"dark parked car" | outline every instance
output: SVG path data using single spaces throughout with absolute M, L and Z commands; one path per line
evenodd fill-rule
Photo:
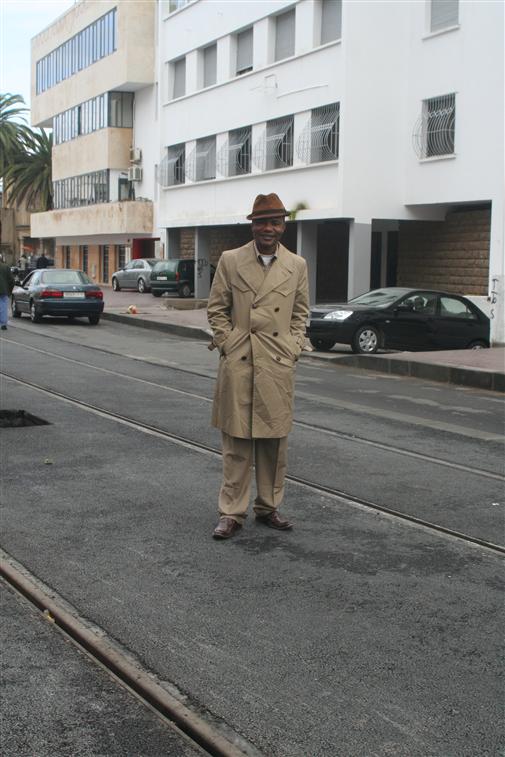
M 98 324 L 104 307 L 102 290 L 82 271 L 65 269 L 53 269 L 38 269 L 30 273 L 23 281 L 21 286 L 15 286 L 11 297 L 12 316 L 17 319 L 24 313 L 28 314 L 33 322 L 39 322 L 44 315 L 73 317 L 86 316 L 92 325 Z
M 311 311 L 307 333 L 313 346 L 321 350 L 330 350 L 336 343 L 349 344 L 356 353 L 374 353 L 380 348 L 415 351 L 422 350 L 477 348 L 489 347 L 490 322 L 488 317 L 474 304 L 464 296 L 448 293 L 395 287 L 374 290 L 341 304 L 318 306 Z
M 154 265 L 160 261 L 160 259 L 154 258 L 138 258 L 130 261 L 122 268 L 112 274 L 112 287 L 115 292 L 121 289 L 135 289 L 142 294 L 150 289 L 150 276 Z
M 155 297 L 159 297 L 165 292 L 174 292 L 178 293 L 180 297 L 186 298 L 194 294 L 195 284 L 195 261 L 191 259 L 171 259 L 157 262 L 153 268 L 151 274 L 151 292 Z M 211 263 L 210 268 L 210 276 L 212 281 L 215 269 Z

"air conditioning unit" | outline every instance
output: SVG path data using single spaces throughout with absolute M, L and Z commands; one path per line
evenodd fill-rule
M 136 181 L 142 181 L 142 168 L 138 166 L 131 166 L 128 170 L 128 180 L 133 182 Z
M 134 147 L 130 148 L 130 158 L 129 158 L 131 163 L 140 163 L 142 159 L 142 152 L 140 148 L 137 148 Z

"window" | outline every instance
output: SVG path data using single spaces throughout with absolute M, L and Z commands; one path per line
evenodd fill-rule
M 133 128 L 133 109 L 134 97 L 133 93 L 127 92 L 109 92 L 109 104 L 108 125 L 112 127 Z
M 339 159 L 339 102 L 312 110 L 309 122 L 298 140 L 297 149 L 298 156 L 307 164 Z
M 291 166 L 293 162 L 293 126 L 294 120 L 292 115 L 288 117 L 267 122 L 266 133 L 266 143 L 265 166 L 266 170 L 278 169 Z
M 122 269 L 125 267 L 126 263 L 126 249 L 125 245 L 118 245 L 117 250 L 117 257 L 118 269 Z
M 216 138 L 213 136 L 208 138 L 197 140 L 195 151 L 195 180 L 198 181 L 206 180 L 215 178 L 216 170 Z
M 443 317 L 449 317 L 461 319 L 476 319 L 476 315 L 471 310 L 463 301 L 455 298 L 444 296 L 440 296 L 440 315 Z
M 400 304 L 415 313 L 426 315 L 435 315 L 437 303 L 437 295 L 432 294 L 430 293 L 418 292 L 402 300 Z
M 67 178 L 53 182 L 53 195 L 54 209 L 60 209 L 76 207 L 109 202 L 109 170 L 104 170 Z
M 116 28 L 117 20 L 116 9 L 113 9 L 71 38 L 36 63 L 36 93 L 40 94 L 50 88 L 104 57 L 116 51 Z
M 109 245 L 101 245 L 101 264 L 102 262 L 101 271 L 101 279 L 104 283 L 108 283 L 109 273 Z
M 459 20 L 459 0 L 431 0 L 430 7 L 430 31 L 434 32 L 439 30 L 457 25 Z
M 169 0 L 168 7 L 169 14 L 183 7 L 191 1 L 189 0 Z
M 166 155 L 160 165 L 159 170 L 159 181 L 162 187 L 185 183 L 185 143 L 169 147 L 168 146 Z
M 341 38 L 342 3 L 342 0 L 322 0 L 321 13 L 321 27 L 320 44 L 324 44 Z
M 253 69 L 253 28 L 249 28 L 237 34 L 236 39 L 236 74 L 240 75 L 250 71 Z
M 422 159 L 439 156 L 454 154 L 455 142 L 455 94 L 448 94 L 423 101 L 422 112 L 416 124 L 413 136 L 413 144 L 418 157 Z
M 127 92 L 111 92 L 101 94 L 90 100 L 84 102 L 58 115 L 53 118 L 54 143 L 59 144 L 70 140 L 84 134 L 88 134 L 105 127 L 114 127 L 133 128 L 133 112 L 134 94 Z
M 80 248 L 81 267 L 83 271 L 83 272 L 88 273 L 88 246 L 83 244 Z
M 295 11 L 294 9 L 276 17 L 275 22 L 275 49 L 274 60 L 278 61 L 294 55 L 295 49 Z
M 211 86 L 216 83 L 217 77 L 217 45 L 213 44 L 205 48 L 202 53 L 203 57 L 203 87 L 205 88 Z
M 219 170 L 222 175 L 227 176 L 236 176 L 250 173 L 251 169 L 251 126 L 240 129 L 230 131 L 228 135 L 228 140 L 224 143 L 219 152 L 217 160 Z
M 65 245 L 64 250 L 65 268 L 69 269 L 70 267 L 71 269 L 71 251 L 70 246 L 66 246 Z
M 173 82 L 172 99 L 184 96 L 186 91 L 185 87 L 186 71 L 186 62 L 185 57 L 173 62 Z

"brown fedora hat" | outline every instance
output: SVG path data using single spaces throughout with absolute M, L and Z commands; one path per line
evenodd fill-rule
M 271 193 L 267 195 L 260 194 L 255 198 L 252 211 L 247 217 L 248 220 L 254 220 L 259 218 L 282 217 L 290 215 L 290 211 L 286 210 L 278 195 L 274 193 Z

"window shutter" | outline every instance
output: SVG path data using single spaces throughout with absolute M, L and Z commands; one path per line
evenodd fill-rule
M 321 38 L 320 43 L 324 44 L 341 38 L 341 28 L 342 6 L 341 0 L 322 0 L 321 29 Z
M 173 87 L 173 99 L 185 95 L 186 62 L 184 57 L 174 63 L 174 67 L 173 72 L 174 76 Z
M 253 65 L 253 29 L 251 28 L 242 32 L 237 35 L 237 56 L 236 73 L 238 74 L 246 72 L 248 70 L 252 69 Z
M 295 10 L 292 10 L 276 17 L 275 53 L 275 60 L 278 61 L 294 55 L 295 49 Z
M 203 53 L 204 73 L 203 87 L 208 87 L 216 83 L 217 71 L 217 45 L 214 44 L 204 49 Z
M 458 24 L 458 8 L 459 0 L 431 0 L 431 31 L 435 31 Z

